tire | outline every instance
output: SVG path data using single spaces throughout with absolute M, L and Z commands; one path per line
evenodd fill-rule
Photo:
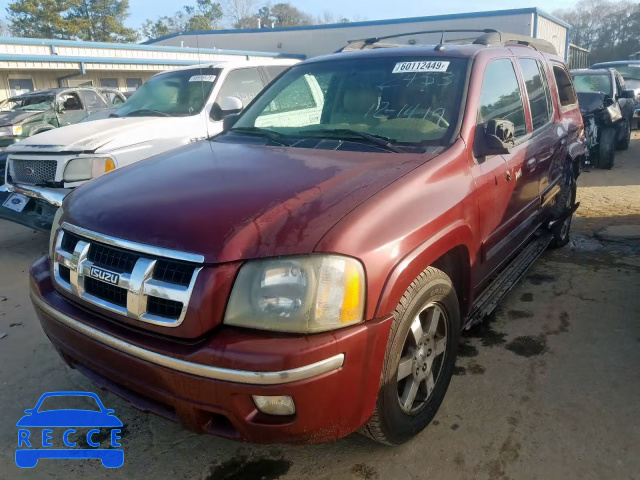
M 572 173 L 569 179 L 564 182 L 560 193 L 556 195 L 552 213 L 553 218 L 557 218 L 563 215 L 567 208 L 571 208 L 575 205 L 577 189 L 576 181 Z M 570 230 L 573 214 L 563 222 L 554 228 L 552 232 L 553 238 L 548 247 L 552 249 L 563 247 L 570 241 Z
M 605 169 L 612 169 L 614 164 L 616 130 L 612 127 L 602 129 L 599 144 L 599 152 L 598 167 Z
M 360 429 L 361 433 L 378 442 L 389 445 L 397 445 L 407 441 L 420 432 L 431 422 L 443 400 L 452 376 L 456 359 L 461 323 L 457 295 L 450 279 L 445 273 L 430 266 L 418 276 L 404 294 L 393 315 L 394 319 L 389 337 L 375 410 L 370 420 Z M 413 383 L 417 392 L 414 396 L 415 400 L 410 403 L 410 392 L 414 390 Z M 403 365 L 402 374 L 409 373 L 399 380 L 401 359 Z
M 616 149 L 621 150 L 627 150 L 629 147 L 631 136 L 631 125 L 629 121 L 625 120 L 622 127 L 623 133 L 623 137 L 618 141 L 616 145 Z

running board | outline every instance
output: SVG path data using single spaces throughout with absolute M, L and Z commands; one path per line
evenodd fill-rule
M 468 329 L 482 321 L 484 317 L 492 313 L 495 309 L 502 298 L 512 289 L 531 266 L 544 252 L 553 239 L 553 234 L 542 230 L 542 234 L 532 240 L 491 283 L 478 298 L 475 302 L 464 329 Z

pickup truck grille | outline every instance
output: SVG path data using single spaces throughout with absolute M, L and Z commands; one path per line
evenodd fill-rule
M 170 327 L 179 326 L 184 319 L 197 276 L 201 269 L 202 256 L 157 248 L 116 239 L 64 223 L 56 238 L 53 263 L 55 281 L 61 287 L 76 296 L 99 307 L 139 321 Z
M 13 182 L 17 183 L 33 185 L 45 184 L 55 181 L 57 165 L 57 160 L 40 160 L 18 159 L 11 159 L 9 173 Z

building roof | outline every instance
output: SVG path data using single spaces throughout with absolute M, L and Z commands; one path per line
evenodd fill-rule
M 381 20 L 303 26 L 254 29 L 238 29 L 216 30 L 190 31 L 180 32 L 148 40 L 141 45 L 152 45 L 157 42 L 171 38 L 184 35 L 209 35 L 251 33 L 289 32 L 294 31 L 361 27 L 365 26 L 388 25 L 432 21 L 463 19 L 525 14 L 535 14 L 552 21 L 566 28 L 571 28 L 569 24 L 538 8 L 532 8 L 510 9 L 490 11 L 415 17 L 411 17 Z

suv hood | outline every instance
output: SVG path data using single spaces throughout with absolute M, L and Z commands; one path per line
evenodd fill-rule
M 202 141 L 172 151 L 107 174 L 73 191 L 65 200 L 63 221 L 97 232 L 150 245 L 205 255 L 206 263 L 218 263 L 260 257 L 310 253 L 329 229 L 354 208 L 384 187 L 435 155 L 349 152 L 232 144 Z
M 22 111 L 0 112 L 0 126 L 6 126 L 17 125 L 29 118 L 39 115 L 43 113 L 43 111 Z
M 14 152 L 66 152 L 89 153 L 112 153 L 120 148 L 143 143 L 160 138 L 169 138 L 191 136 L 201 138 L 205 136 L 205 120 L 199 115 L 188 117 L 141 117 L 111 118 L 76 124 L 41 133 L 36 136 L 27 138 L 7 149 Z

